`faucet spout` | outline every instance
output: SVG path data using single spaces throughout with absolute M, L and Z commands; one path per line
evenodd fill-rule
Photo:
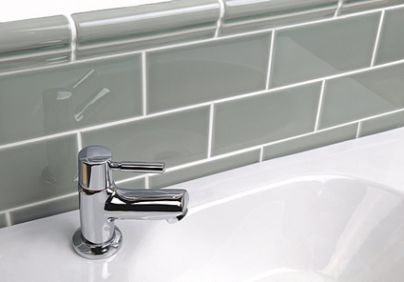
M 78 154 L 78 170 L 79 174 L 78 185 L 81 227 L 73 234 L 73 248 L 79 255 L 89 259 L 98 259 L 110 257 L 117 253 L 121 245 L 122 235 L 119 229 L 115 224 L 115 219 L 166 220 L 171 223 L 181 220 L 187 214 L 188 196 L 187 190 L 175 189 L 124 189 L 116 187 L 111 170 L 129 171 L 137 173 L 163 173 L 166 165 L 161 162 L 127 161 L 112 161 L 112 153 L 108 148 L 96 145 L 83 148 Z
M 171 221 L 176 219 L 179 220 L 183 218 L 187 212 L 188 194 L 186 190 L 176 189 L 153 189 L 149 190 L 141 189 L 127 189 L 117 188 L 106 201 L 105 206 L 106 216 L 112 219 L 129 219 L 152 220 L 159 220 L 163 219 Z

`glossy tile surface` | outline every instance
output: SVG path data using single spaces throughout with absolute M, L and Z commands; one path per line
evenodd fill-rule
M 125 183 L 117 184 L 118 187 L 128 189 L 137 189 L 146 188 L 145 178 L 142 178 L 133 180 L 127 181 L 123 182 Z M 122 176 L 127 178 L 132 176 L 134 176 L 126 173 L 125 174 L 124 176 L 122 172 Z M 123 178 L 121 177 L 120 177 L 118 178 Z
M 283 142 L 271 145 L 264 147 L 264 159 L 266 160 L 309 150 L 333 144 L 355 138 L 357 131 L 357 124 L 353 124 L 321 132 L 311 134 L 307 136 L 301 137 Z
M 48 17 L 1 23 L 0 26 L 0 36 L 1 40 L 0 49 L 0 54 L 25 50 L 36 49 L 41 49 L 45 50 L 53 48 L 66 48 L 70 46 L 71 34 L 68 21 L 65 16 L 51 16 L 53 17 Z
M 314 129 L 314 125 L 319 94 L 320 94 L 320 83 L 313 84 L 289 89 L 229 102 L 221 103 L 215 106 L 215 116 L 213 146 L 213 152 L 215 155 L 266 143 L 273 141 L 308 132 Z
M 54 215 L 65 212 L 71 211 L 79 208 L 79 201 L 78 196 L 71 196 L 69 197 L 42 204 L 17 210 L 11 212 L 11 218 L 12 224 L 17 224 L 44 217 Z
M 214 0 L 175 0 L 167 2 L 148 4 L 138 6 L 122 8 L 79 13 L 73 15 L 78 31 L 78 48 L 79 54 L 87 55 L 96 52 L 136 49 L 150 45 L 166 44 L 172 41 L 179 41 L 193 39 L 200 37 L 213 36 L 220 11 L 220 7 L 218 2 Z
M 331 75 L 350 70 L 366 67 L 370 65 L 378 24 L 380 13 L 376 13 L 358 17 L 348 18 L 294 28 L 282 30 L 277 33 L 274 46 L 271 87 L 279 86 Z
M 403 0 L 344 0 L 344 4 L 341 10 L 341 14 L 348 13 L 359 12 L 361 11 L 383 7 L 403 4 L 404 2 Z
M 111 149 L 116 160 L 151 160 L 164 161 L 169 166 L 177 165 L 183 163 L 198 160 L 206 157 L 207 151 L 208 129 L 208 123 L 209 107 L 205 107 L 196 109 L 133 122 L 103 129 L 82 133 L 83 142 L 84 146 L 94 144 L 105 145 Z M 134 175 L 127 174 L 126 173 L 126 177 L 130 177 Z
M 142 113 L 141 74 L 140 57 L 133 55 L 118 58 L 104 59 L 83 63 L 72 64 L 43 70 L 31 71 L 4 76 L 0 76 L 0 144 L 8 143 L 54 133 L 139 115 Z
M 360 136 L 367 136 L 367 135 L 379 133 L 387 130 L 396 129 L 404 126 L 404 113 L 402 112 L 397 112 L 399 113 L 395 113 L 384 116 L 371 119 L 361 122 L 361 125 Z
M 0 205 L 1 209 L 7 209 L 26 204 L 74 192 L 77 188 L 75 181 L 77 174 L 77 152 L 76 139 L 75 135 L 69 135 L 64 137 L 32 143 L 7 149 L 0 150 L 0 176 L 1 182 L 0 189 L 0 193 L 7 197 L 0 197 Z
M 404 113 L 390 113 L 404 108 L 404 67 L 394 62 L 404 59 L 403 8 L 387 8 L 374 67 L 370 67 L 381 13 L 380 7 L 404 4 L 404 0 L 345 0 L 339 17 L 332 18 L 336 10 L 338 0 L 223 0 L 225 11 L 221 10 L 221 0 L 169 0 L 128 7 L 73 14 L 77 30 L 77 53 L 71 50 L 71 32 L 68 20 L 63 15 L 0 24 L 0 179 L 4 180 L 0 190 L 6 197 L 0 200 L 0 212 L 11 208 L 14 224 L 77 208 L 75 197 L 66 197 L 68 193 L 76 191 L 77 157 L 77 142 L 81 141 L 72 133 L 78 129 L 82 134 L 82 145 L 102 144 L 111 148 L 116 160 L 154 160 L 167 162 L 169 168 L 181 165 L 165 174 L 144 179 L 144 175 L 114 172 L 118 185 L 125 188 L 144 188 L 163 187 L 255 162 L 260 158 L 257 146 L 266 145 L 264 158 L 268 159 L 303 151 L 354 138 L 359 119 L 361 136 L 404 126 Z M 319 80 L 338 73 L 339 78 L 327 79 L 319 115 L 319 132 L 314 133 L 321 82 L 308 84 L 308 80 Z M 54 134 L 65 137 L 35 142 L 31 139 Z M 268 62 L 272 64 L 268 93 L 256 95 L 266 91 Z M 270 50 L 271 28 L 276 28 L 274 50 Z M 199 104 L 214 102 L 214 113 L 210 117 L 210 107 Z M 4 214 L 0 214 L 0 227 L 5 225 Z M 213 159 L 207 161 L 210 146 Z M 366 12 L 344 16 L 347 12 Z M 222 154 L 228 154 L 225 158 L 215 159 Z M 194 108 L 186 111 L 178 109 L 184 107 Z M 8 166 L 19 167 L 20 171 L 13 170 Z M 291 88 L 296 82 L 304 85 Z M 388 68 L 379 66 L 391 62 Z M 362 68 L 373 69 L 363 73 Z M 347 76 L 344 72 L 358 73 Z M 283 26 L 299 23 L 293 27 Z M 223 19 L 218 21 L 221 11 Z
M 165 174 L 150 177 L 149 181 L 150 185 L 150 188 L 160 188 L 172 185 L 191 180 L 197 178 L 202 177 L 216 173 L 255 163 L 259 161 L 260 154 L 260 150 L 256 149 L 251 151 L 227 157 L 220 159 L 210 161 L 205 163 L 182 169 L 170 172 L 164 173 Z
M 148 55 L 147 59 L 148 97 L 148 112 L 154 112 L 204 102 L 265 89 L 270 38 L 270 34 L 264 34 L 218 41 L 211 43 L 194 45 L 181 48 L 170 49 L 160 52 L 154 52 Z
M 221 34 L 225 34 L 274 27 L 311 20 L 332 16 L 335 12 L 337 6 L 338 0 L 315 0 L 311 1 L 289 0 L 273 0 L 267 1 L 241 0 L 225 0 L 225 13 L 221 30 Z
M 5 70 L 22 67 L 22 66 L 51 64 L 68 61 L 70 57 L 71 47 L 71 33 L 68 20 L 63 16 L 51 16 L 47 17 L 0 23 L 0 70 Z
M 0 228 L 6 227 L 7 225 L 7 223 L 5 214 L 0 214 Z
M 370 71 L 350 76 L 334 79 L 327 82 L 324 97 L 320 125 L 322 128 L 356 120 L 385 112 L 392 111 L 404 107 L 404 95 L 403 91 L 404 87 L 404 64 L 394 66 Z
M 402 28 L 404 25 L 404 7 L 402 9 L 387 11 L 385 15 L 379 46 L 376 61 L 376 63 L 380 64 L 390 62 L 396 60 L 404 59 L 404 29 Z

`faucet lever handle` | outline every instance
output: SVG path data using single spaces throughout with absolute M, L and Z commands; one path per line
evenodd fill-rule
M 118 162 L 114 161 L 110 161 L 109 166 L 111 169 L 125 171 L 139 173 L 163 173 L 165 169 L 165 163 L 163 162 L 151 162 L 129 161 L 122 161 Z

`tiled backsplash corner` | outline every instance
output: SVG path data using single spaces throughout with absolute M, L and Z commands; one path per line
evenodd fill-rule
M 261 1 L 241 0 L 175 0 L 126 8 L 78 13 L 71 16 L 59 16 L 0 23 L 0 191 L 7 196 L 0 199 L 0 228 L 77 208 L 77 152 L 85 145 L 98 144 L 109 146 L 117 159 L 149 160 L 165 161 L 168 165 L 167 173 L 160 176 L 115 174 L 119 186 L 151 189 L 174 184 L 226 170 L 404 126 L 404 20 L 404 1 L 344 0 L 318 0 L 314 1 L 282 0 Z

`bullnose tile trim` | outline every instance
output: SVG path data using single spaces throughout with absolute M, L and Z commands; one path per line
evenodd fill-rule
M 54 16 L 1 23 L 0 24 L 0 70 L 4 70 L 18 68 L 23 68 L 32 65 L 40 65 L 53 64 L 57 62 L 66 62 L 70 60 L 71 50 L 72 35 L 69 22 L 66 16 L 58 15 Z

